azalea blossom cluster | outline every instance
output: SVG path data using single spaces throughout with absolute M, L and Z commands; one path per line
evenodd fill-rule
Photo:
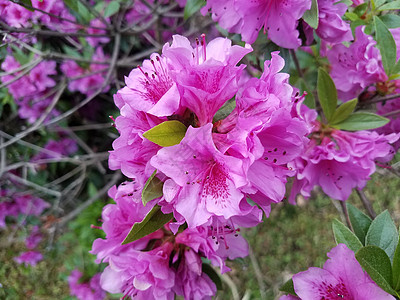
M 26 195 L 15 193 L 9 190 L 0 190 L 0 198 L 5 201 L 0 202 L 0 229 L 5 229 L 9 226 L 14 227 L 18 230 L 20 226 L 25 226 L 26 218 L 30 216 L 37 218 L 41 216 L 45 209 L 51 205 L 42 199 L 31 195 Z M 35 226 L 29 226 L 28 235 L 25 240 L 25 245 L 28 251 L 22 253 L 18 256 L 14 257 L 14 261 L 20 264 L 35 266 L 40 261 L 43 259 L 43 255 L 37 250 L 35 250 L 41 241 L 43 237 L 38 226 L 34 225 Z M 23 216 L 22 221 L 18 221 L 18 217 Z
M 154 205 L 154 201 L 143 206 L 141 198 L 141 188 L 138 183 L 130 181 L 110 189 L 109 195 L 117 203 L 108 205 L 103 209 L 102 220 L 102 228 L 106 235 L 105 239 L 94 240 L 92 253 L 97 255 L 97 262 L 105 261 L 109 264 L 101 276 L 100 282 L 102 289 L 112 293 L 123 293 L 125 297 L 156 299 L 173 299 L 175 294 L 183 296 L 187 299 L 200 299 L 209 298 L 216 293 L 216 285 L 203 270 L 203 259 L 208 259 L 212 264 L 220 267 L 223 272 L 230 270 L 225 264 L 225 259 L 230 258 L 245 257 L 248 253 L 248 247 L 246 241 L 232 227 L 227 225 L 223 228 L 215 228 L 224 239 L 222 243 L 215 242 L 217 233 L 212 232 L 212 227 L 203 226 L 194 228 L 179 229 L 178 233 L 174 235 L 168 224 L 159 230 L 128 244 L 122 244 L 133 224 L 141 222 Z
M 289 75 L 278 72 L 284 67 L 284 60 L 275 52 L 270 61 L 266 61 L 261 78 L 255 78 L 239 83 L 244 65 L 237 65 L 241 58 L 251 51 L 251 47 L 232 46 L 228 39 L 218 38 L 206 44 L 204 35 L 193 47 L 187 38 L 175 35 L 172 44 L 165 44 L 161 55 L 154 54 L 126 77 L 126 86 L 115 95 L 115 101 L 121 112 L 115 123 L 120 135 L 113 144 L 114 150 L 110 152 L 109 164 L 111 169 L 121 169 L 126 176 L 135 180 L 137 187 L 127 191 L 128 184 L 117 189 L 125 198 L 113 193 L 118 206 L 113 205 L 115 211 L 123 198 L 125 207 L 121 212 L 136 211 L 135 219 L 138 223 L 150 209 L 141 203 L 138 194 L 154 171 L 163 184 L 163 196 L 154 200 L 164 213 L 172 213 L 175 219 L 163 230 L 124 246 L 120 245 L 132 225 L 122 221 L 108 206 L 103 211 L 103 230 L 118 234 L 118 240 L 108 234 L 105 241 L 95 241 L 92 251 L 109 264 L 102 276 L 102 287 L 111 292 L 123 292 L 127 295 L 145 295 L 156 298 L 163 296 L 168 300 L 175 293 L 191 298 L 197 293 L 207 297 L 214 294 L 215 286 L 201 271 L 200 257 L 204 257 L 220 267 L 224 273 L 227 269 L 222 262 L 227 258 L 242 257 L 247 255 L 246 243 L 237 235 L 238 226 L 251 227 L 261 222 L 262 212 L 260 206 L 268 216 L 271 203 L 283 201 L 287 177 L 295 175 L 294 170 L 288 166 L 302 151 L 308 139 L 309 128 L 304 120 L 296 116 L 296 103 L 300 96 L 288 83 Z M 186 132 L 179 143 L 163 148 L 144 137 L 145 131 L 170 122 L 179 122 Z M 237 105 L 228 111 L 225 117 L 218 118 L 217 112 L 224 106 L 228 106 L 233 96 Z M 158 247 L 151 250 L 155 254 L 141 253 L 151 239 L 156 239 Z M 160 271 L 155 267 L 139 268 L 142 264 L 152 266 L 153 260 L 157 258 Z M 112 220 L 112 230 L 107 227 L 106 219 Z M 185 249 L 184 245 L 193 249 L 180 252 L 174 249 Z M 180 270 L 174 278 L 170 269 Z M 202 281 L 207 288 L 196 287 Z M 163 283 L 162 292 L 155 289 Z M 248 198 L 252 199 L 258 206 L 249 203 Z M 152 272 L 152 276 L 143 274 L 144 272 Z M 188 228 L 180 232 L 181 226 Z M 113 251 L 117 254 L 108 258 Z M 140 207 L 142 214 L 136 213 Z
M 309 110 L 306 106 L 302 106 L 303 114 L 313 128 L 310 141 L 302 154 L 295 161 L 293 166 L 296 170 L 296 177 L 293 184 L 289 201 L 295 205 L 295 196 L 300 193 L 307 198 L 311 196 L 311 192 L 315 186 L 320 186 L 325 194 L 334 199 L 343 201 L 347 200 L 351 193 L 353 188 L 363 189 L 376 169 L 376 162 L 384 163 L 389 161 L 393 158 L 395 151 L 392 145 L 399 140 L 400 136 L 398 133 L 380 134 L 374 131 L 358 131 L 354 132 L 344 131 L 328 127 L 316 120 L 317 114 L 315 110 Z
M 100 274 L 98 273 L 91 277 L 89 281 L 84 283 L 80 282 L 83 275 L 78 269 L 73 270 L 68 278 L 68 282 L 70 290 L 70 294 L 80 300 L 100 300 L 104 299 L 106 295 L 105 291 L 101 289 L 100 284 Z

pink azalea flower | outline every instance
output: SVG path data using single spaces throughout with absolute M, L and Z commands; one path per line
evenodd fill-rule
M 63 138 L 57 141 L 55 140 L 50 140 L 44 147 L 44 149 L 48 151 L 43 151 L 39 153 L 32 158 L 32 161 L 35 161 L 43 159 L 52 158 L 61 158 L 61 157 L 70 155 L 74 153 L 78 150 L 78 147 L 75 141 L 75 140 L 67 138 Z
M 50 204 L 44 200 L 40 198 L 30 195 L 15 195 L 14 198 L 15 202 L 18 207 L 19 213 L 25 215 L 40 216 L 46 208 L 50 207 Z
M 246 189 L 250 198 L 263 208 L 268 216 L 271 202 L 279 202 L 284 198 L 286 178 L 294 175 L 294 171 L 286 166 L 301 154 L 304 144 L 309 140 L 305 137 L 309 132 L 306 123 L 291 113 L 295 104 L 292 97 L 293 89 L 288 82 L 289 74 L 279 73 L 284 65 L 284 60 L 276 53 L 272 53 L 272 60 L 265 62 L 264 71 L 260 79 L 250 79 L 239 91 L 236 98 L 236 110 L 218 125 L 217 132 L 228 132 L 224 135 L 220 134 L 214 134 L 217 146 L 221 151 L 244 160 L 249 167 L 247 177 L 249 183 Z
M 5 20 L 10 26 L 18 28 L 25 27 L 31 27 L 31 22 L 32 12 L 18 4 L 10 2 L 9 1 L 6 7 L 2 14 L 3 15 Z
M 249 45 L 242 47 L 236 45 L 232 46 L 231 40 L 222 38 L 216 38 L 206 45 L 205 36 L 201 42 L 197 40 L 195 49 L 192 47 L 188 39 L 182 36 L 174 35 L 172 45 L 166 44 L 163 49 L 164 55 L 169 59 L 170 67 L 170 74 L 176 83 L 181 95 L 181 105 L 190 109 L 197 117 L 199 126 L 212 122 L 213 117 L 218 110 L 223 104 L 234 96 L 238 88 L 238 81 L 245 65 L 236 66 L 242 57 L 253 50 Z
M 145 112 L 159 117 L 164 116 L 172 115 L 178 110 L 180 102 L 180 96 L 176 84 L 171 78 L 169 74 L 169 67 L 166 62 L 166 57 L 153 53 L 150 60 L 145 60 L 142 66 L 132 70 L 127 78 L 125 77 L 126 86 L 118 92 L 122 100 L 132 107 L 133 109 Z
M 118 187 L 118 189 L 114 186 L 108 192 L 109 196 L 115 200 L 116 204 L 108 204 L 103 208 L 102 217 L 102 228 L 106 235 L 106 239 L 96 239 L 93 243 L 92 251 L 90 253 L 97 255 L 96 263 L 100 263 L 101 261 L 108 262 L 110 257 L 117 255 L 128 248 L 133 248 L 139 250 L 146 248 L 148 242 L 152 239 L 159 238 L 162 236 L 162 232 L 156 232 L 128 245 L 120 245 L 128 234 L 133 224 L 142 220 L 150 210 L 152 208 L 149 203 L 145 208 L 141 201 L 141 188 L 136 184 L 132 182 L 125 182 Z
M 90 280 L 89 282 L 79 283 L 82 276 L 82 274 L 78 269 L 73 270 L 68 278 L 68 281 L 71 295 L 76 297 L 80 300 L 100 300 L 105 299 L 106 295 L 105 291 L 101 289 L 100 282 L 100 273 L 95 274 Z
M 104 77 L 107 71 L 104 65 L 96 63 L 92 63 L 89 67 L 85 69 L 78 65 L 75 61 L 71 60 L 67 60 L 61 65 L 61 69 L 67 77 L 71 79 L 68 85 L 68 89 L 71 91 L 78 91 L 83 94 L 90 95 L 101 87 L 104 83 Z M 92 57 L 93 61 L 104 61 L 108 58 L 103 52 L 102 47 L 97 47 Z M 103 88 L 103 92 L 107 92 L 111 87 L 107 86 Z
M 399 114 L 395 114 L 388 116 L 390 122 L 384 126 L 376 129 L 375 131 L 381 134 L 385 134 L 388 135 L 392 133 L 400 134 L 400 114 L 398 113 Z M 400 110 L 400 98 L 392 100 L 386 102 L 385 104 L 381 103 L 377 104 L 377 113 L 381 115 L 384 115 Z M 399 140 L 393 144 L 394 149 L 397 151 L 400 147 L 400 140 Z M 397 85 L 400 85 L 400 81 L 398 80 L 396 81 Z M 397 91 L 399 90 L 398 88 Z
M 88 26 L 87 33 L 92 34 L 107 34 L 106 30 L 98 29 L 99 28 L 105 28 L 106 26 L 101 20 L 97 19 L 95 19 L 90 22 L 90 26 L 98 27 L 97 28 L 89 27 Z M 87 39 L 88 43 L 94 48 L 96 48 L 99 44 L 103 44 L 108 43 L 110 39 L 106 36 L 102 37 L 92 37 L 88 36 Z
M 43 255 L 39 252 L 35 251 L 26 251 L 28 252 L 24 252 L 18 256 L 13 258 L 14 261 L 19 264 L 23 264 L 26 266 L 30 265 L 32 266 L 36 266 L 38 262 L 39 262 L 43 259 Z
M 25 244 L 28 249 L 32 249 L 36 248 L 42 239 L 43 237 L 40 231 L 38 226 L 34 226 L 29 236 L 26 238 L 25 243 Z
M 334 44 L 340 43 L 344 41 L 351 41 L 353 38 L 350 26 L 350 23 L 346 22 L 341 19 L 347 10 L 347 5 L 343 3 L 339 3 L 338 4 L 339 0 L 318 0 L 319 20 L 318 28 L 316 30 L 317 35 L 326 42 Z M 313 31 L 311 27 L 307 26 L 304 28 L 307 36 L 307 40 L 313 40 Z
M 133 297 L 135 294 L 137 299 L 174 299 L 174 293 L 172 290 L 175 284 L 175 275 L 169 266 L 170 256 L 174 246 L 170 243 L 164 243 L 163 245 L 147 252 L 143 252 L 130 248 L 116 256 L 111 256 L 109 266 L 105 269 L 101 276 L 101 287 L 105 290 L 111 293 L 118 293 L 123 292 L 125 296 L 129 296 Z
M 322 269 L 313 267 L 309 268 L 307 271 L 301 272 L 293 276 L 293 280 L 295 292 L 300 298 L 305 300 L 334 299 L 362 299 L 369 300 L 378 299 L 383 300 L 388 299 L 396 299 L 384 291 L 373 282 L 367 273 L 362 270 L 362 268 L 356 259 L 354 253 L 343 244 L 339 244 L 326 255 L 330 258 L 325 263 Z
M 113 151 L 110 151 L 109 166 L 112 170 L 120 169 L 124 175 L 135 180 L 141 185 L 145 183 L 155 169 L 149 163 L 152 156 L 154 156 L 161 147 L 149 141 L 142 136 L 144 132 L 161 123 L 163 120 L 146 113 L 132 109 L 128 104 L 127 106 L 118 94 L 114 96 L 115 104 L 121 109 L 121 116 L 117 117 L 115 124 L 121 136 L 113 142 Z
M 375 47 L 376 43 L 371 36 L 366 35 L 363 31 L 364 27 L 360 26 L 356 28 L 355 35 L 355 42 L 351 44 L 348 48 L 341 44 L 334 45 L 330 51 L 328 49 L 327 56 L 332 66 L 330 74 L 338 90 L 338 95 L 340 99 L 346 101 L 356 97 L 368 86 L 375 83 L 387 81 L 387 77 L 384 71 L 379 50 Z
M 264 32 L 268 32 L 268 36 L 273 42 L 282 47 L 287 48 L 296 48 L 300 46 L 301 42 L 297 28 L 298 21 L 303 15 L 306 10 L 310 9 L 311 5 L 311 0 L 287 0 L 283 1 L 277 0 L 258 0 L 254 1 L 234 0 L 225 1 L 209 0 L 206 5 L 202 10 L 203 14 L 211 9 L 213 20 L 219 22 L 219 25 L 230 32 L 241 33 L 242 39 L 248 43 L 253 43 L 257 38 L 259 32 L 264 26 Z
M 176 274 L 176 280 L 175 293 L 179 295 L 183 295 L 185 299 L 211 299 L 211 297 L 215 295 L 217 291 L 215 283 L 204 273 L 202 271 L 202 262 L 200 258 L 197 253 L 190 249 L 184 252 L 183 257 Z
M 395 142 L 399 139 L 399 135 L 393 134 L 385 136 L 372 131 L 347 132 L 334 129 L 326 135 L 320 132 L 320 128 L 317 122 L 314 131 L 314 137 L 309 144 L 302 156 L 295 161 L 294 166 L 297 170 L 297 176 L 292 189 L 290 201 L 293 203 L 295 194 L 300 191 L 303 196 L 309 197 L 311 191 L 315 185 L 319 185 L 327 195 L 335 199 L 345 201 L 350 195 L 353 188 L 363 188 L 369 179 L 369 176 L 375 172 L 375 161 L 377 160 L 385 162 L 390 160 L 395 153 L 391 144 Z
M 189 127 L 185 136 L 181 143 L 175 146 L 163 148 L 159 150 L 156 156 L 151 159 L 152 166 L 170 178 L 181 187 L 181 191 L 175 201 L 175 210 L 184 217 L 190 228 L 204 224 L 213 216 L 222 216 L 226 219 L 236 215 L 240 215 L 239 204 L 243 199 L 245 195 L 238 189 L 247 184 L 243 163 L 240 159 L 224 155 L 217 150 L 212 140 L 212 124 L 208 124 L 199 128 Z M 179 156 L 175 155 L 179 152 Z M 195 211 L 192 207 L 196 207 Z

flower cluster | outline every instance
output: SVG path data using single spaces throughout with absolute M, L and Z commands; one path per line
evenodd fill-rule
M 25 119 L 30 123 L 35 122 L 44 112 L 53 100 L 54 93 L 51 92 L 51 88 L 57 84 L 51 76 L 56 74 L 56 62 L 52 61 L 41 61 L 25 75 L 24 68 L 13 56 L 7 55 L 1 66 L 7 75 L 1 76 L 1 81 L 8 86 L 9 93 L 12 95 L 19 107 L 18 111 L 20 118 Z M 55 110 L 50 112 L 53 116 L 59 113 Z M 34 61 L 29 63 L 35 63 Z
M 387 135 L 378 133 L 374 131 L 361 131 L 353 132 L 343 131 L 328 127 L 316 120 L 317 114 L 315 111 L 303 107 L 305 117 L 313 128 L 310 141 L 305 150 L 300 157 L 296 159 L 293 167 L 298 171 L 291 192 L 290 203 L 295 203 L 294 197 L 299 192 L 306 197 L 310 197 L 311 190 L 316 186 L 320 186 L 325 194 L 337 200 L 347 200 L 351 193 L 353 188 L 357 188 L 362 189 L 375 171 L 375 161 L 385 162 L 390 161 L 395 153 L 394 149 L 391 145 L 400 138 L 399 134 L 393 133 Z
M 47 202 L 40 198 L 30 195 L 22 195 L 14 193 L 8 190 L 0 191 L 0 197 L 6 201 L 0 202 L 0 229 L 6 229 L 8 223 L 12 224 L 20 216 L 24 216 L 21 223 L 17 225 L 25 225 L 25 219 L 29 216 L 39 217 L 47 207 L 51 206 Z M 22 253 L 18 256 L 14 257 L 14 261 L 20 264 L 35 266 L 40 261 L 43 259 L 43 255 L 38 251 L 34 249 L 38 246 L 42 239 L 42 235 L 38 226 L 33 226 L 28 230 L 29 234 L 25 241 L 25 245 L 28 251 Z
M 126 296 L 151 299 L 173 299 L 175 294 L 183 296 L 187 299 L 200 299 L 209 298 L 216 293 L 216 286 L 204 270 L 202 258 L 210 260 L 212 264 L 220 267 L 222 272 L 229 271 L 224 262 L 227 258 L 245 257 L 248 253 L 247 242 L 230 226 L 211 228 L 204 226 L 193 229 L 180 229 L 176 236 L 172 233 L 168 224 L 161 229 L 136 241 L 125 245 L 121 245 L 133 224 L 141 222 L 154 204 L 149 202 L 144 208 L 140 195 L 142 191 L 139 184 L 132 182 L 126 182 L 117 187 L 110 188 L 109 195 L 115 200 L 116 204 L 109 204 L 104 208 L 102 216 L 102 228 L 106 235 L 106 239 L 97 239 L 93 245 L 92 253 L 97 255 L 98 262 L 103 261 L 109 263 L 101 276 L 100 283 L 103 289 L 112 293 L 122 293 Z M 215 242 L 217 234 L 224 239 L 223 243 Z
M 82 274 L 78 269 L 73 270 L 68 278 L 68 282 L 70 290 L 70 294 L 80 300 L 100 300 L 104 299 L 106 295 L 105 291 L 101 289 L 100 284 L 100 274 L 95 274 L 89 281 L 84 283 L 80 282 L 81 278 L 82 278 Z
M 248 205 L 246 197 L 251 197 L 268 215 L 271 202 L 279 202 L 284 198 L 286 178 L 295 172 L 286 166 L 298 156 L 307 140 L 308 129 L 306 123 L 292 114 L 295 99 L 293 89 L 288 83 L 288 75 L 280 72 L 285 62 L 277 53 L 273 53 L 271 61 L 266 61 L 264 72 L 260 79 L 252 78 L 239 87 L 238 83 L 244 66 L 237 66 L 238 61 L 252 49 L 248 47 L 232 46 L 229 40 L 218 37 L 206 45 L 205 40 L 196 42 L 194 49 L 186 38 L 175 35 L 171 45 L 165 44 L 162 55 L 154 54 L 126 78 L 126 86 L 117 93 L 114 100 L 121 111 L 121 116 L 116 119 L 116 126 L 121 136 L 114 142 L 109 161 L 110 169 L 121 169 L 124 174 L 143 185 L 154 171 L 164 183 L 164 195 L 159 202 L 165 212 L 173 212 L 176 220 L 175 226 L 186 222 L 190 228 L 217 223 L 223 224 L 231 220 L 242 226 L 253 226 L 261 217 L 258 207 Z M 168 120 L 178 120 L 188 128 L 180 144 L 163 148 L 143 137 L 143 133 Z M 228 105 L 231 97 L 235 97 L 236 106 L 226 118 L 217 119 L 216 113 L 224 105 Z

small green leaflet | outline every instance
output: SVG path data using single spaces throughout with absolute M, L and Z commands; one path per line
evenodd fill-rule
M 348 118 L 354 110 L 356 106 L 358 101 L 357 98 L 352 100 L 351 100 L 340 105 L 336 110 L 330 122 L 332 124 L 336 124 L 342 122 Z
M 357 252 L 363 246 L 361 242 L 360 241 L 351 230 L 342 223 L 336 219 L 334 219 L 332 223 L 332 227 L 335 239 L 337 244 L 342 243 L 344 244 L 350 249 L 354 252 Z
M 317 87 L 318 97 L 324 114 L 328 122 L 331 120 L 335 112 L 337 105 L 337 91 L 334 83 L 332 79 L 327 72 L 323 69 L 319 67 L 318 72 Z
M 203 263 L 202 266 L 202 272 L 206 274 L 215 284 L 218 290 L 222 290 L 223 288 L 221 279 L 217 272 L 214 270 L 212 266 L 207 263 Z
M 162 147 L 167 147 L 179 144 L 184 137 L 187 129 L 185 125 L 178 121 L 174 120 L 170 121 L 166 121 L 152 128 L 144 133 L 143 134 L 144 137 L 154 143 Z
M 206 4 L 206 1 L 204 0 L 187 0 L 184 10 L 184 20 L 186 20 L 190 17 L 195 13 L 200 10 L 200 8 Z
M 156 205 L 153 208 L 140 223 L 135 223 L 132 227 L 130 231 L 122 243 L 122 245 L 130 243 L 148 235 L 156 231 L 162 227 L 167 223 L 173 218 L 173 213 L 167 214 L 163 214 L 160 206 Z
M 386 210 L 378 215 L 372 222 L 369 228 L 368 232 L 366 236 L 366 245 L 374 245 L 379 247 L 384 250 L 392 262 L 394 256 L 395 250 L 399 240 L 399 235 L 396 227 L 391 217 L 389 212 Z
M 387 76 L 391 75 L 394 67 L 396 64 L 396 45 L 393 36 L 385 25 L 378 17 L 374 16 L 374 20 L 376 35 L 376 41 L 382 57 L 382 63 Z
M 397 295 L 396 291 L 392 287 L 392 270 L 391 263 L 389 258 L 383 250 L 376 246 L 367 246 L 360 249 L 356 254 L 356 258 L 359 263 L 368 274 L 375 283 L 384 290 L 393 295 Z
M 349 203 L 347 201 L 346 205 L 351 223 L 353 229 L 355 234 L 359 239 L 364 246 L 365 243 L 365 237 L 372 222 L 372 219 L 361 211 Z
M 362 112 L 357 112 L 352 114 L 345 120 L 339 123 L 332 125 L 332 127 L 343 130 L 349 131 L 353 131 L 373 129 L 383 126 L 389 122 L 389 119 L 383 117 L 372 113 Z
M 280 289 L 280 291 L 296 296 L 297 296 L 297 295 L 294 289 L 294 284 L 292 279 L 289 280 L 285 283 L 283 285 Z
M 395 253 L 393 261 L 393 287 L 396 291 L 400 291 L 400 243 L 398 243 Z
M 104 17 L 106 18 L 111 16 L 118 12 L 120 8 L 120 3 L 117 1 L 111 1 L 106 8 L 104 12 Z
M 303 16 L 303 20 L 310 26 L 315 29 L 317 29 L 318 28 L 319 18 L 318 4 L 317 0 L 312 0 L 312 4 L 310 10 L 305 11 L 304 15 Z
M 163 182 L 155 176 L 157 172 L 157 170 L 155 170 L 147 181 L 142 191 L 142 202 L 145 207 L 148 202 L 149 202 L 153 200 L 162 196 L 163 194 Z
M 396 10 L 400 9 L 400 0 L 395 0 L 397 1 L 393 1 L 383 5 L 379 7 L 380 8 L 376 10 L 378 11 L 383 11 L 392 10 Z
M 395 28 L 400 27 L 400 16 L 393 14 L 385 14 L 387 15 L 380 16 L 381 21 L 387 26 L 385 27 L 391 28 Z

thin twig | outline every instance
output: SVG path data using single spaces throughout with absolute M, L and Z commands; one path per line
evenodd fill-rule
M 400 94 L 393 94 L 395 95 L 391 95 L 383 97 L 377 99 L 373 99 L 368 101 L 362 102 L 359 103 L 360 106 L 363 106 L 376 103 L 392 100 L 394 100 L 398 98 L 400 98 Z
M 104 82 L 101 87 L 97 90 L 91 95 L 74 107 L 66 112 L 54 118 L 50 121 L 43 125 L 42 127 L 50 125 L 57 123 L 65 118 L 69 116 L 87 104 L 103 91 L 105 87 L 109 84 L 111 79 L 111 75 L 112 75 L 117 62 L 118 54 L 121 38 L 121 37 L 118 33 L 115 37 L 115 40 L 113 52 L 111 60 L 110 67 L 106 76 Z
M 383 117 L 387 117 L 395 115 L 400 114 L 400 110 L 396 110 L 382 115 Z
M 33 182 L 29 181 L 25 179 L 15 175 L 11 173 L 8 173 L 7 175 L 10 179 L 11 180 L 16 181 L 26 186 L 31 187 L 37 190 L 56 197 L 61 197 L 61 193 L 57 191 L 50 189 L 44 187 Z
M 258 282 L 261 300 L 263 300 L 267 299 L 266 296 L 266 287 L 265 283 L 263 279 L 262 273 L 260 268 L 256 257 L 250 245 L 249 246 L 249 256 L 254 270 L 254 274 L 256 275 L 257 282 Z
M 368 215 L 373 219 L 375 219 L 376 215 L 376 213 L 373 208 L 370 201 L 369 200 L 365 194 L 363 190 L 360 190 L 356 189 L 356 191 L 361 200 L 364 207 L 367 211 Z
M 348 212 L 346 205 L 347 204 L 343 201 L 340 201 L 341 208 L 343 213 L 344 214 L 347 225 L 351 230 L 352 228 L 352 227 Z
M 297 71 L 299 75 L 299 77 L 304 78 L 304 76 L 303 71 L 302 71 L 295 51 L 296 50 L 290 49 L 290 52 L 295 65 Z
M 92 204 L 97 200 L 105 195 L 109 189 L 113 186 L 120 180 L 122 176 L 120 172 L 116 172 L 111 179 L 108 184 L 101 189 L 94 195 L 86 201 L 72 211 L 68 214 L 60 219 L 58 223 L 61 225 L 63 225 L 77 216 L 85 209 Z

